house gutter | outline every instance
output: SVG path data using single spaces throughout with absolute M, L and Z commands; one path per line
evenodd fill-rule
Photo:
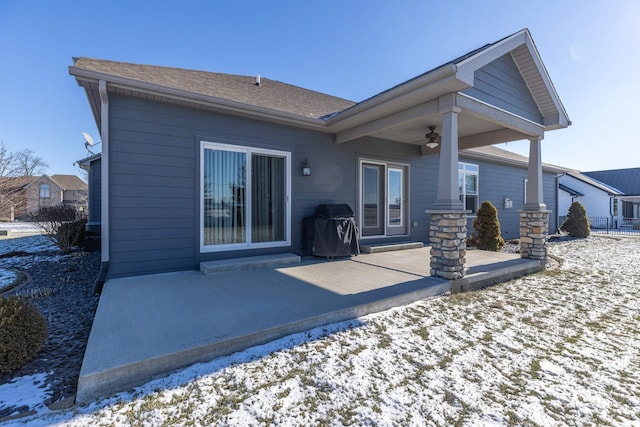
M 294 126 L 325 132 L 331 132 L 327 127 L 323 119 L 303 116 L 291 113 L 220 98 L 195 93 L 132 79 L 79 68 L 71 66 L 68 71 L 78 80 L 100 82 L 108 80 L 111 89 L 117 88 L 125 91 L 140 92 L 159 97 L 170 98 L 192 104 L 217 109 L 242 115 L 252 115 L 268 121 L 275 121 Z M 100 97 L 102 101 L 102 91 Z
M 101 103 L 101 129 L 100 129 L 102 145 L 101 162 L 101 266 L 94 288 L 95 292 L 100 293 L 107 276 L 109 264 L 109 186 L 109 100 L 107 88 L 107 84 L 105 80 L 99 80 L 99 92 Z

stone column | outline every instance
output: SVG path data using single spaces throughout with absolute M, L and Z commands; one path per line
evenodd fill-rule
M 550 211 L 546 209 L 546 205 L 543 200 L 543 187 L 541 153 L 541 143 L 542 137 L 539 137 L 530 139 L 530 149 L 526 195 L 527 199 L 524 208 L 520 213 L 520 237 L 521 257 L 539 260 L 545 260 L 547 256 L 547 238 Z
M 427 213 L 431 215 L 429 237 L 431 247 L 430 270 L 430 275 L 452 280 L 461 278 L 465 276 L 467 224 L 466 211 L 462 210 L 428 210 Z
M 546 210 L 533 211 L 531 210 L 522 210 L 520 213 L 520 243 L 521 257 L 539 260 L 545 260 L 547 257 L 547 242 L 546 238 L 548 229 L 550 211 Z

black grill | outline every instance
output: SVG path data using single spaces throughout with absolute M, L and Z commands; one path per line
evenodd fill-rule
M 314 256 L 320 256 L 330 258 L 355 255 L 360 254 L 358 241 L 359 235 L 358 227 L 354 219 L 354 213 L 351 207 L 347 204 L 320 204 L 316 210 L 316 216 L 312 217 L 308 217 L 303 220 L 303 231 L 305 239 L 305 245 L 306 249 L 311 251 Z

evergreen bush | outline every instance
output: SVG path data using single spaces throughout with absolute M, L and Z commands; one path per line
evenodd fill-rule
M 477 212 L 477 216 L 473 222 L 474 233 L 469 241 L 470 245 L 474 246 L 482 250 L 498 251 L 504 246 L 505 242 L 501 235 L 500 227 L 497 210 L 493 204 L 488 201 L 484 201 L 479 208 Z
M 570 236 L 578 238 L 587 238 L 590 234 L 590 226 L 585 208 L 580 202 L 575 201 L 571 204 L 566 218 L 560 228 L 561 231 L 567 232 Z
M 20 298 L 14 296 L 7 298 L 0 297 L 0 373 L 8 373 L 21 367 L 34 357 L 37 352 L 42 348 L 48 335 L 46 321 L 36 308 Z

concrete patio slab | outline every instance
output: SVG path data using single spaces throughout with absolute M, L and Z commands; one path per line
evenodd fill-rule
M 468 276 L 455 282 L 429 276 L 429 247 L 392 252 L 376 253 L 328 261 L 316 258 L 303 259 L 302 264 L 291 266 L 276 266 L 253 270 L 218 271 L 207 275 L 194 271 L 108 280 L 105 284 L 93 324 L 79 378 L 76 402 L 83 403 L 143 383 L 152 378 L 198 362 L 203 362 L 288 335 L 323 325 L 355 318 L 404 304 L 454 291 L 473 289 L 540 270 L 540 261 L 525 260 L 511 254 L 477 251 L 469 251 L 467 256 Z

